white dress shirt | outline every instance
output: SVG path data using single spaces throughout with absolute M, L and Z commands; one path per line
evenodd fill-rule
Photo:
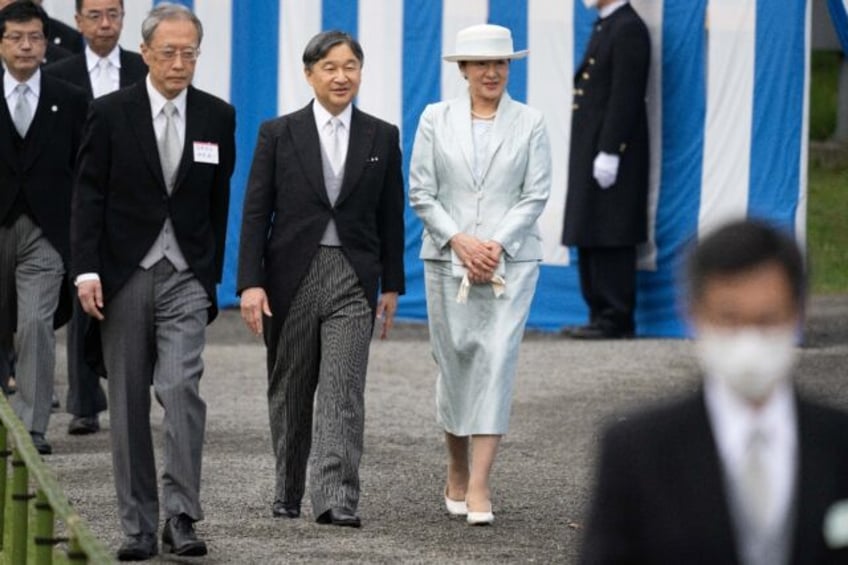
M 628 0 L 618 0 L 599 9 L 599 18 L 604 19 L 612 15 L 616 11 L 628 3 Z
M 9 72 L 4 62 L 4 72 L 3 76 L 4 88 L 4 95 L 8 110 L 10 115 L 14 115 L 14 109 L 17 103 L 18 94 L 15 92 L 15 88 L 20 84 Z M 35 72 L 25 83 L 29 88 L 26 95 L 33 117 L 36 111 L 40 95 L 41 77 L 41 70 L 37 68 Z
M 327 127 L 327 123 L 334 117 L 338 118 L 341 122 L 343 126 L 339 130 L 338 134 L 343 156 L 347 154 L 350 131 L 350 126 L 352 114 L 352 104 L 350 104 L 339 114 L 334 116 L 322 106 L 318 100 L 314 100 L 312 107 L 321 145 L 324 152 L 328 156 L 332 155 L 333 140 L 331 130 Z
M 109 88 L 103 92 L 97 92 L 97 85 L 99 84 L 101 70 L 100 63 L 101 57 L 92 51 L 90 47 L 86 46 L 85 51 L 86 63 L 93 93 L 95 98 L 118 90 L 120 85 L 120 70 L 121 66 L 120 57 L 120 49 L 117 45 L 105 58 L 110 64 L 108 68 L 108 82 Z
M 755 428 L 763 431 L 767 437 L 763 455 L 766 465 L 772 503 L 769 518 L 766 527 L 771 528 L 782 524 L 791 508 L 797 468 L 798 440 L 797 417 L 793 388 L 790 382 L 782 382 L 762 406 L 755 408 L 741 398 L 720 380 L 708 376 L 705 380 L 705 398 L 711 426 L 717 445 L 723 468 L 733 484 L 740 484 L 749 440 Z

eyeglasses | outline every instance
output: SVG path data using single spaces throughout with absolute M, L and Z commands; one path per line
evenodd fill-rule
M 184 63 L 185 62 L 191 63 L 196 61 L 200 54 L 200 48 L 189 48 L 177 49 L 169 47 L 155 49 L 151 47 L 151 51 L 155 54 L 157 59 L 161 61 L 170 62 L 174 61 L 178 54 Z
M 43 43 L 46 39 L 44 34 L 40 32 L 33 32 L 28 34 L 20 33 L 8 33 L 3 35 L 2 38 L 13 44 L 20 45 L 26 40 L 32 45 Z
M 120 22 L 124 16 L 124 12 L 119 10 L 112 9 L 104 11 L 93 10 L 82 14 L 82 17 L 91 23 L 97 23 L 101 21 L 101 19 L 105 17 L 109 22 Z

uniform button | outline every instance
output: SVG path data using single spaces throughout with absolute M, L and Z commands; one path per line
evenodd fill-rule
M 590 75 L 588 72 L 584 72 L 582 75 L 582 77 L 584 80 L 588 80 L 590 79 Z
M 627 146 L 627 144 L 625 143 L 621 143 L 619 151 L 622 153 L 626 150 Z
M 582 89 L 575 89 L 574 93 L 576 97 L 577 96 L 582 96 L 583 94 L 583 93 Z
M 597 32 L 602 30 L 602 26 L 603 25 L 599 24 L 596 27 Z
M 595 65 L 596 60 L 593 58 L 589 58 L 589 62 L 588 60 L 589 65 Z
M 572 107 L 573 110 L 578 110 L 579 108 L 579 104 L 575 103 L 574 103 Z

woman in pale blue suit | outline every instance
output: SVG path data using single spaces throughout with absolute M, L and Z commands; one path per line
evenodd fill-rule
M 506 91 L 510 60 L 526 56 L 527 51 L 514 52 L 510 30 L 496 25 L 479 25 L 464 29 L 457 34 L 456 53 L 443 58 L 459 63 L 459 70 L 468 82 L 468 95 L 428 106 L 421 116 L 415 140 L 410 169 L 410 203 L 424 224 L 420 257 L 424 260 L 431 343 L 439 371 L 436 389 L 438 419 L 445 429 L 448 458 L 445 504 L 450 515 L 466 515 L 469 524 L 490 524 L 494 519 L 490 499 L 489 476 L 501 437 L 507 432 L 518 351 L 538 277 L 542 248 L 536 221 L 544 207 L 550 190 L 550 150 L 542 113 L 512 100 Z

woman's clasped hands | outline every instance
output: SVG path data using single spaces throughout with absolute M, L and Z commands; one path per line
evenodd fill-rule
M 469 281 L 473 284 L 483 284 L 491 282 L 499 263 L 503 250 L 501 244 L 493 240 L 482 241 L 471 235 L 463 233 L 459 233 L 449 240 L 451 247 L 467 270 Z

